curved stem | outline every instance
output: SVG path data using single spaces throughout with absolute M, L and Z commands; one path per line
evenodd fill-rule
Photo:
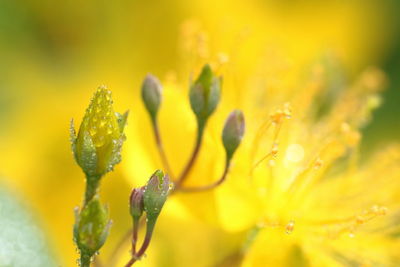
M 143 256 L 149 246 L 154 228 L 156 222 L 156 218 L 155 218 L 151 220 L 149 219 L 147 224 L 146 233 L 143 243 L 140 249 L 137 253 L 133 254 L 131 259 L 130 260 L 125 266 L 125 267 L 129 267 L 131 266 L 139 259 Z
M 108 262 L 108 265 L 106 266 L 115 266 L 115 263 L 118 256 L 121 252 L 122 249 L 124 245 L 132 235 L 133 231 L 133 230 L 131 227 L 123 236 L 119 241 L 112 252 L 110 257 L 107 262 Z
M 189 160 L 181 174 L 175 184 L 175 188 L 177 188 L 178 189 L 188 176 L 190 172 L 194 165 L 195 161 L 196 160 L 201 147 L 202 141 L 205 125 L 206 124 L 199 121 L 198 122 L 198 127 L 196 143 L 195 147 Z
M 138 218 L 133 220 L 133 224 L 132 239 L 132 255 L 135 255 L 136 251 L 136 246 L 138 238 L 139 223 L 139 219 Z
M 216 188 L 224 182 L 229 171 L 230 164 L 230 160 L 227 158 L 225 166 L 223 173 L 219 179 L 213 183 L 208 185 L 195 187 L 181 187 L 176 190 L 178 190 L 184 192 L 200 192 Z
M 161 158 L 162 163 L 168 174 L 173 178 L 174 176 L 173 174 L 166 155 L 163 145 L 157 120 L 152 118 L 152 124 L 155 137 L 156 144 Z

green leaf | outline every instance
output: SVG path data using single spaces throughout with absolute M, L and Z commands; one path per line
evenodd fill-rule
M 59 266 L 51 253 L 43 233 L 34 221 L 33 217 L 0 183 L 0 267 L 24 267 L 28 266 L 33 267 L 50 267 Z

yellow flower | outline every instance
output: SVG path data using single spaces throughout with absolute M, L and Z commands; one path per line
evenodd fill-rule
M 246 135 L 232 161 L 232 166 L 225 182 L 213 191 L 208 192 L 173 196 L 167 203 L 164 215 L 166 221 L 178 218 L 185 221 L 196 220 L 216 228 L 225 235 L 237 237 L 233 243 L 227 236 L 219 240 L 224 248 L 196 256 L 207 260 L 197 262 L 192 266 L 207 266 L 211 264 L 225 266 L 335 266 L 351 265 L 362 266 L 395 266 L 400 259 L 397 252 L 400 247 L 398 218 L 400 211 L 398 192 L 400 188 L 400 149 L 396 145 L 383 148 L 380 153 L 369 158 L 360 155 L 361 129 L 369 122 L 372 112 L 380 103 L 379 93 L 385 84 L 385 76 L 380 70 L 373 68 L 367 69 L 352 84 L 335 86 L 341 80 L 337 70 L 328 64 L 315 64 L 310 74 L 296 87 L 288 87 L 286 91 L 250 90 L 253 85 L 260 83 L 255 76 L 244 77 L 240 91 L 222 89 L 222 104 L 225 97 L 230 99 L 240 92 L 246 92 L 235 104 L 243 110 L 246 118 Z M 229 108 L 226 103 L 216 114 L 212 124 L 206 129 L 205 138 L 197 163 L 186 184 L 192 187 L 210 184 L 221 171 L 223 160 L 219 139 L 224 112 Z M 160 126 L 172 138 L 166 141 L 167 155 L 180 155 L 186 143 L 173 138 L 172 133 L 193 131 L 183 128 L 177 129 L 170 125 L 169 115 L 184 125 L 191 119 L 184 115 L 190 111 L 176 104 L 184 100 L 180 91 L 173 86 L 165 86 L 165 100 L 166 114 L 161 110 Z M 177 267 L 194 263 L 178 252 L 181 244 L 194 244 L 190 237 L 181 237 L 174 241 L 172 236 L 164 242 L 172 248 L 169 253 Z M 212 231 L 203 229 L 204 234 L 209 236 L 205 244 L 216 238 Z M 176 157 L 171 157 L 171 166 L 177 166 Z M 230 84 L 232 77 L 228 76 L 225 80 Z M 175 226 L 165 226 L 167 232 Z
M 376 106 L 377 92 L 383 84 L 383 74 L 375 69 L 368 70 L 351 86 L 339 90 L 327 108 L 319 103 L 329 100 L 319 98 L 328 87 L 321 82 L 327 77 L 326 70 L 319 66 L 308 85 L 294 93 L 287 99 L 292 105 L 286 104 L 272 112 L 266 119 L 254 120 L 235 161 L 236 165 L 226 183 L 215 194 L 220 222 L 223 228 L 232 232 L 248 231 L 243 245 L 234 255 L 239 254 L 242 266 L 394 266 L 400 261 L 397 251 L 400 247 L 398 219 L 400 198 L 398 194 L 400 173 L 400 151 L 398 147 L 388 147 L 366 161 L 359 163 L 359 144 L 361 136 L 359 130 L 369 119 L 371 110 Z M 265 101 L 269 108 L 274 99 L 269 99 Z M 231 259 L 227 256 L 226 261 Z

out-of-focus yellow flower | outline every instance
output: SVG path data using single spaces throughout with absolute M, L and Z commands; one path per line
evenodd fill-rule
M 322 63 L 317 63 L 308 71 L 296 76 L 286 84 L 273 88 L 260 86 L 264 78 L 252 74 L 240 76 L 241 81 L 237 82 L 239 74 L 229 72 L 223 79 L 231 86 L 241 86 L 238 90 L 222 89 L 222 106 L 207 129 L 199 158 L 187 182 L 192 186 L 209 184 L 222 169 L 223 157 L 218 137 L 223 116 L 218 113 L 223 113 L 233 105 L 242 108 L 246 117 L 247 133 L 233 160 L 231 170 L 225 183 L 212 192 L 172 196 L 163 215 L 165 222 L 178 218 L 184 221 L 196 220 L 218 229 L 222 233 L 236 237 L 232 243 L 220 237 L 221 247 L 196 256 L 202 259 L 194 263 L 183 255 L 179 248 L 182 244 L 191 245 L 196 241 L 182 236 L 175 241 L 171 234 L 167 240 L 157 241 L 170 246 L 169 254 L 175 266 L 264 266 L 338 266 L 353 264 L 358 266 L 395 265 L 400 260 L 397 252 L 400 247 L 398 219 L 400 209 L 398 192 L 399 188 L 400 150 L 398 146 L 390 146 L 368 160 L 360 162 L 359 146 L 362 136 L 360 131 L 370 120 L 372 111 L 379 106 L 379 94 L 385 85 L 385 75 L 377 68 L 369 68 L 350 84 L 342 83 L 340 73 L 329 61 Z M 161 111 L 160 124 L 164 132 L 192 132 L 193 128 L 174 128 L 169 125 L 171 117 L 185 125 L 190 120 L 184 112 L 178 113 L 178 109 L 190 113 L 186 107 L 168 107 L 168 102 L 177 103 L 186 100 L 181 91 L 172 85 L 165 87 L 166 98 Z M 186 145 L 171 137 L 166 144 L 174 167 L 173 154 L 180 154 L 179 149 Z M 157 257 L 166 257 L 161 248 L 152 254 L 157 258 L 142 264 L 159 264 Z M 208 229 L 201 229 L 206 237 L 205 244 L 216 238 Z M 225 97 L 234 102 L 224 102 Z M 218 66 L 218 61 L 213 61 L 214 66 Z
M 248 231 L 248 235 L 238 253 L 242 266 L 338 266 L 350 264 L 362 266 L 374 266 L 378 265 L 395 266 L 400 260 L 396 251 L 400 248 L 400 242 L 395 236 L 399 229 L 397 222 L 400 209 L 398 192 L 399 188 L 400 152 L 399 147 L 389 147 L 367 161 L 359 164 L 359 143 L 361 136 L 359 130 L 369 119 L 370 113 L 375 106 L 370 101 L 377 98 L 377 92 L 382 85 L 382 73 L 374 69 L 368 70 L 351 86 L 341 90 L 328 106 L 321 106 L 319 97 L 326 89 L 322 81 L 327 77 L 320 65 L 313 74 L 311 82 L 290 96 L 291 108 L 287 105 L 272 112 L 269 118 L 251 121 L 252 125 L 235 161 L 235 166 L 225 185 L 215 192 L 218 214 L 223 228 L 233 232 Z M 273 95 L 264 100 L 266 104 L 274 102 Z M 257 112 L 257 108 L 253 108 L 247 112 Z M 374 85 L 370 84 L 367 80 L 374 80 Z
M 66 133 L 70 117 L 79 118 L 95 84 L 104 83 L 112 87 L 119 107 L 129 108 L 134 115 L 129 120 L 126 145 L 123 154 L 123 163 L 103 181 L 102 201 L 109 203 L 113 227 L 99 258 L 106 259 L 131 223 L 126 204 L 132 185 L 144 184 L 150 172 L 161 166 L 152 137 L 151 128 L 140 98 L 140 83 L 147 72 L 156 73 L 166 85 L 165 96 L 159 116 L 161 132 L 172 169 L 178 171 L 185 163 L 192 147 L 190 143 L 195 134 L 196 124 L 187 99 L 189 74 L 206 62 L 211 62 L 224 77 L 221 101 L 217 110 L 210 119 L 199 160 L 187 182 L 192 185 L 210 181 L 220 174 L 223 167 L 224 151 L 220 141 L 222 126 L 229 111 L 239 107 L 246 115 L 246 132 L 251 134 L 243 140 L 252 140 L 251 135 L 267 117 L 270 112 L 290 101 L 293 107 L 293 119 L 283 125 L 280 139 L 286 127 L 297 123 L 299 114 L 296 105 L 308 107 L 310 94 L 297 101 L 291 101 L 289 95 L 304 89 L 304 69 L 327 49 L 338 55 L 351 75 L 370 62 L 379 62 L 392 42 L 391 29 L 395 27 L 385 10 L 386 6 L 380 1 L 296 1 L 193 1 L 172 0 L 152 2 L 136 1 L 94 3 L 88 2 L 68 1 L 56 3 L 62 8 L 54 8 L 54 1 L 10 2 L 4 12 L 10 14 L 9 32 L 3 35 L 1 48 L 4 53 L 2 89 L 6 97 L 7 124 L 3 125 L 1 143 L 1 179 L 31 205 L 47 234 L 62 266 L 75 266 L 76 254 L 70 229 L 74 223 L 73 208 L 81 202 L 84 183 L 81 171 L 72 160 Z M 255 222 L 253 206 L 235 194 L 225 194 L 222 201 L 211 193 L 192 195 L 174 195 L 166 204 L 146 259 L 138 263 L 147 266 L 209 266 L 230 253 L 242 242 L 236 233 L 247 220 L 248 229 Z M 239 170 L 243 168 L 241 152 L 248 150 L 243 143 L 232 166 L 232 172 L 218 194 L 233 182 Z M 232 213 L 218 212 L 227 201 L 244 216 L 225 216 Z M 350 126 L 351 133 L 345 139 L 358 143 L 361 136 Z M 281 158 L 285 148 L 281 142 L 273 148 Z M 177 32 L 183 21 L 181 42 L 177 42 Z M 259 156 L 270 148 L 268 143 L 259 148 Z M 196 253 L 187 253 L 189 247 L 187 241 L 196 248 Z M 294 232 L 289 237 L 296 235 L 299 221 L 294 221 Z M 389 218 L 383 215 L 369 223 Z M 297 145 L 288 151 L 301 151 Z M 254 177 L 262 170 L 258 167 L 254 172 Z M 376 104 L 376 98 L 371 98 L 369 103 Z M 392 209 L 388 206 L 388 215 L 392 214 Z M 300 144 L 306 152 L 310 149 Z M 389 187 L 384 182 L 381 188 Z M 229 218 L 233 218 L 227 228 Z M 125 254 L 129 258 L 128 247 Z M 368 209 L 367 205 L 359 210 Z

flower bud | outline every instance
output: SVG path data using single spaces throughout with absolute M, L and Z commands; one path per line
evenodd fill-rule
M 244 116 L 241 110 L 235 110 L 230 113 L 227 119 L 223 130 L 222 137 L 223 142 L 226 152 L 228 160 L 230 160 L 240 143 L 242 139 L 244 134 L 245 126 Z
M 190 95 L 189 93 L 191 107 L 196 116 L 199 121 L 204 123 L 208 118 L 215 110 L 218 104 L 220 98 L 221 82 L 221 77 L 217 77 L 213 72 L 210 66 L 207 63 L 203 68 L 198 78 L 192 85 L 190 89 Z
M 161 84 L 158 79 L 154 76 L 150 74 L 148 74 L 145 78 L 142 85 L 142 98 L 147 110 L 154 121 L 154 119 L 155 119 L 161 103 L 162 97 L 162 88 Z
M 98 198 L 99 197 L 95 197 L 87 203 L 84 207 L 79 214 L 76 214 L 76 221 L 74 227 L 74 238 L 77 245 L 79 249 L 82 253 L 91 257 L 101 248 L 105 241 L 108 235 L 111 222 L 109 219 L 108 209 L 101 204 Z
M 142 215 L 144 210 L 144 204 L 143 200 L 144 188 L 142 187 L 140 188 L 134 188 L 131 193 L 130 198 L 130 213 L 134 220 L 138 220 Z
M 71 136 L 72 148 L 76 160 L 87 176 L 93 177 L 97 176 L 99 177 L 112 170 L 115 165 L 120 162 L 121 158 L 120 154 L 123 142 L 125 138 L 123 131 L 126 122 L 127 112 L 123 115 L 117 115 L 113 109 L 113 102 L 111 98 L 111 91 L 107 90 L 103 85 L 97 89 L 94 95 L 82 121 L 77 137 L 76 138 L 73 124 L 71 124 Z
M 157 170 L 151 177 L 145 187 L 144 192 L 143 198 L 144 204 L 144 209 L 146 212 L 148 220 L 155 220 L 158 216 L 167 198 L 170 188 L 170 183 L 168 175 L 164 175 L 162 171 Z

